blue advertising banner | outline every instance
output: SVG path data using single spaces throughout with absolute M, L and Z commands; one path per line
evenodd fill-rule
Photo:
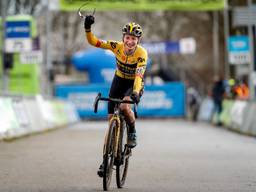
M 249 52 L 249 37 L 247 36 L 233 36 L 229 37 L 228 41 L 229 47 L 229 52 Z
M 148 53 L 152 54 L 163 53 L 180 53 L 180 46 L 178 41 L 169 41 L 167 42 L 152 42 L 142 43 L 142 45 L 148 52 Z
M 6 38 L 30 38 L 31 36 L 30 21 L 7 21 L 6 24 Z
M 230 36 L 228 40 L 229 58 L 229 60 L 230 64 L 249 64 L 251 61 L 250 46 L 249 37 L 244 35 L 239 35 L 241 36 Z
M 174 83 L 169 83 L 162 85 L 151 85 L 145 87 L 145 91 L 142 98 L 138 108 L 138 117 L 183 117 L 185 114 L 185 89 L 184 84 L 179 82 Z M 107 117 L 107 102 L 100 102 L 99 105 L 98 112 L 96 115 L 93 111 L 93 107 L 94 99 L 100 91 L 104 97 L 108 97 L 108 94 L 110 85 L 94 84 L 89 85 L 60 85 L 56 86 L 55 91 L 55 95 L 60 98 L 66 99 L 74 103 L 76 107 L 81 118 L 92 118 L 96 117 L 103 118 Z
M 145 92 L 142 97 L 141 101 L 139 105 L 138 112 L 139 116 L 144 116 L 142 117 L 150 116 L 163 117 L 167 116 L 176 117 L 181 117 L 185 115 L 185 88 L 183 83 L 177 82 L 171 82 L 173 83 L 169 83 L 162 85 L 156 85 L 146 86 L 145 88 Z
M 168 42 L 166 43 L 166 47 L 165 50 L 166 48 L 166 53 L 180 53 L 180 46 L 179 42 Z
M 149 54 L 194 54 L 196 51 L 196 40 L 192 37 L 186 37 L 188 38 L 183 38 L 178 41 L 173 41 L 155 42 L 148 42 L 142 43 L 142 46 L 147 50 Z
M 55 88 L 55 96 L 59 97 L 60 98 L 66 99 L 72 102 L 75 106 L 81 118 L 96 117 L 106 117 L 107 115 L 107 102 L 100 102 L 98 108 L 98 112 L 96 115 L 93 111 L 93 105 L 95 98 L 100 91 L 104 97 L 107 97 L 110 86 L 111 85 L 103 84 L 90 84 L 88 85 L 57 85 Z

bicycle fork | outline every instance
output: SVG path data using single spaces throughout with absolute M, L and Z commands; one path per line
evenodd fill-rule
M 120 133 L 120 129 L 121 123 L 119 117 L 117 115 L 113 115 L 113 117 L 111 119 L 109 124 L 111 125 L 114 122 L 112 121 L 116 121 L 117 124 L 116 125 L 114 131 L 113 129 L 115 137 L 114 138 L 114 157 L 116 158 L 118 155 L 118 149 Z M 104 146 L 103 154 L 105 155 L 105 147 L 107 146 Z M 106 134 L 106 138 L 108 137 Z M 109 132 L 108 130 L 107 135 Z
M 121 125 L 120 118 L 116 117 L 113 118 L 116 120 L 116 121 L 118 125 L 116 126 L 115 133 L 115 140 L 114 155 L 116 159 L 118 156 L 119 141 L 120 135 Z

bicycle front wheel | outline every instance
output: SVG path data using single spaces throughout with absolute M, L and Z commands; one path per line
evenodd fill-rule
M 115 129 L 117 125 L 117 123 L 114 119 L 114 121 L 112 121 L 109 127 L 109 129 L 106 141 L 107 141 L 105 145 L 103 161 L 104 168 L 103 179 L 103 188 L 106 192 L 108 190 L 111 182 L 112 172 L 113 172 L 114 158 L 114 152 L 115 134 Z
M 117 166 L 116 167 L 116 180 L 117 186 L 118 188 L 122 188 L 124 186 L 128 170 L 129 162 L 129 158 L 131 154 L 131 149 L 126 146 L 127 142 L 127 135 L 128 131 L 126 126 L 125 123 L 124 123 L 120 132 L 119 145 L 118 153 L 119 155 L 119 161 Z

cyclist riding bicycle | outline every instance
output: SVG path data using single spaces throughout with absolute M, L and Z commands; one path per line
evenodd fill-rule
M 97 47 L 110 50 L 115 54 L 117 67 L 115 73 L 109 93 L 109 97 L 127 100 L 133 100 L 137 105 L 140 101 L 140 98 L 143 92 L 143 77 L 146 69 L 147 59 L 147 51 L 143 47 L 139 45 L 143 33 L 142 29 L 140 25 L 133 22 L 131 22 L 125 25 L 122 30 L 123 36 L 122 41 L 114 41 L 110 40 L 106 41 L 98 39 L 91 31 L 91 25 L 94 24 L 94 16 L 90 15 L 85 18 L 84 22 L 84 26 L 86 34 L 86 37 L 89 43 L 94 46 Z M 133 112 L 129 104 L 121 104 L 121 109 L 124 115 L 128 128 L 128 138 L 127 145 L 132 148 L 137 145 L 135 123 L 135 117 Z M 114 112 L 114 103 L 110 102 L 108 104 L 108 119 L 110 120 Z M 101 176 L 102 170 L 102 165 L 97 173 Z

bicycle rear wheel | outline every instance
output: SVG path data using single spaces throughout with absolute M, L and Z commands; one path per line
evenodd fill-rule
M 107 138 L 107 142 L 105 145 L 105 151 L 103 159 L 104 170 L 103 177 L 103 188 L 106 192 L 108 190 L 111 182 L 112 173 L 113 169 L 114 161 L 114 155 L 115 129 L 117 125 L 117 123 L 114 119 L 114 121 L 112 121 L 109 127 L 108 135 Z
M 122 126 L 122 128 L 120 132 L 119 147 L 118 151 L 119 157 L 119 161 L 117 165 L 116 166 L 116 180 L 117 186 L 118 188 L 122 188 L 124 186 L 127 175 L 129 163 L 129 158 L 131 154 L 131 149 L 126 146 L 127 142 L 127 135 L 128 131 L 125 123 L 123 123 Z

